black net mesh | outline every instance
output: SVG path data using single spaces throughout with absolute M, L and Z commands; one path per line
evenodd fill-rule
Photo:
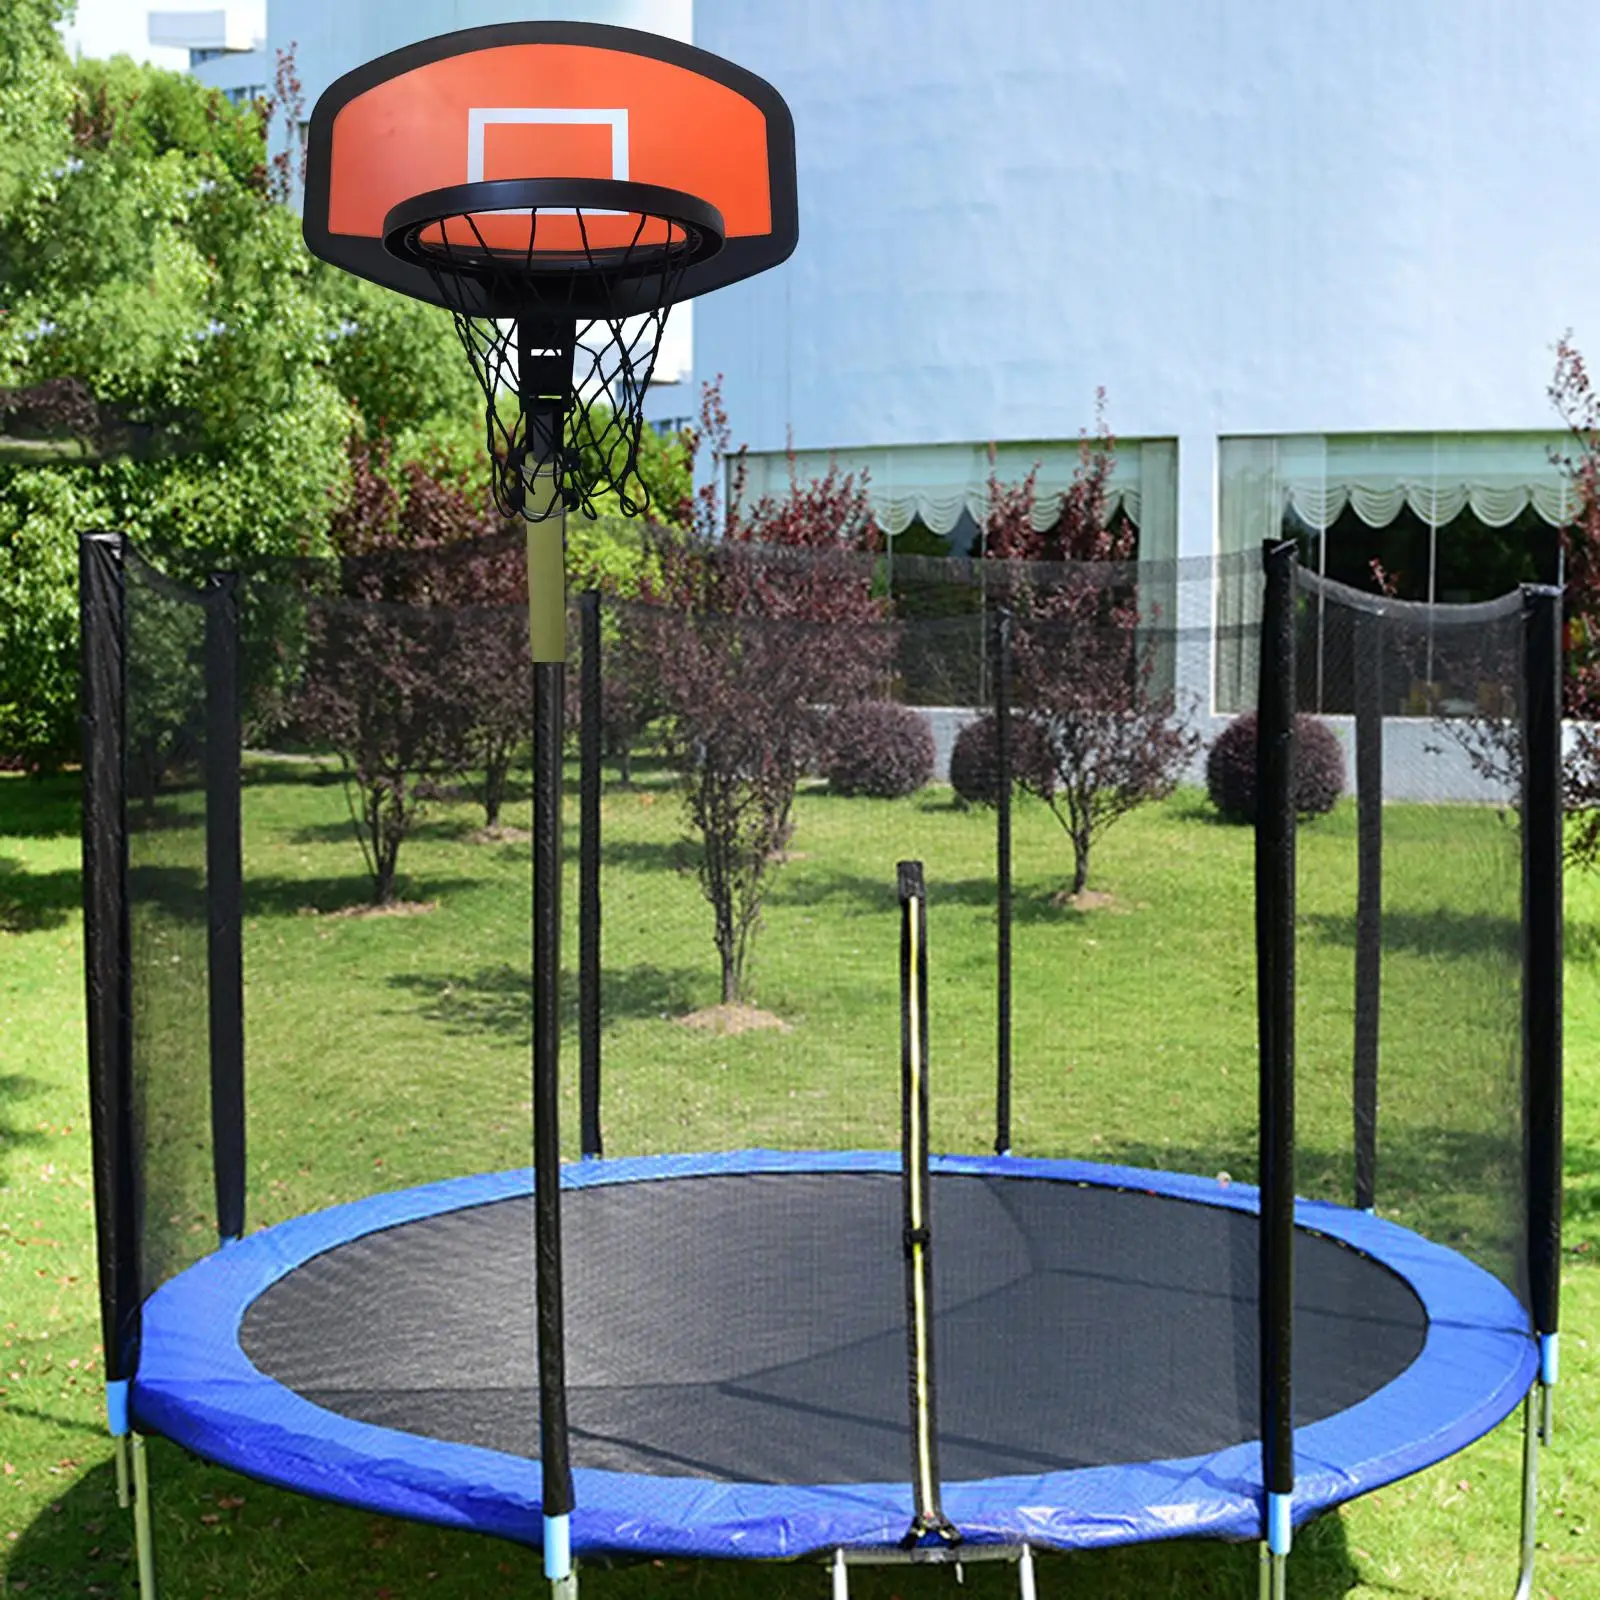
M 1359 1073 L 1367 1073 L 1375 1112 L 1369 1135 L 1375 1206 L 1386 1215 L 1480 1262 L 1526 1300 L 1527 1236 L 1521 1119 L 1521 712 L 1523 693 L 1520 596 L 1480 606 L 1437 607 L 1376 599 L 1305 575 L 1298 643 L 1298 703 L 1337 731 L 1351 789 L 1370 783 L 1383 800 L 1365 810 L 1349 801 L 1301 831 L 1299 866 L 1299 1188 L 1321 1198 L 1350 1202 L 1361 1140 L 1352 1101 Z M 1358 767 L 1356 741 L 1364 723 L 1373 757 Z M 1362 915 L 1363 851 L 1370 902 Z M 1301 759 L 1309 768 L 1322 758 L 1309 749 Z
M 170 581 L 130 550 L 125 561 L 126 814 L 128 841 L 128 927 L 132 1033 L 132 1093 L 142 1283 L 150 1290 L 209 1251 L 217 1242 L 211 1154 L 208 999 L 205 643 L 208 597 Z
M 625 515 L 643 512 L 649 501 L 636 467 L 643 408 L 670 309 L 685 271 L 704 241 L 694 228 L 672 219 L 639 213 L 624 219 L 619 239 L 616 217 L 580 206 L 551 215 L 529 210 L 514 247 L 485 236 L 502 215 L 452 215 L 415 230 L 409 245 L 454 318 L 457 334 L 485 397 L 485 420 L 495 502 L 504 516 L 542 520 L 564 509 L 595 514 L 596 496 L 612 491 Z M 554 438 L 548 418 L 552 401 L 561 437 Z M 586 309 L 596 301 L 607 310 L 599 316 Z M 486 298 L 498 314 L 480 314 Z M 630 315 L 609 314 L 625 303 Z M 554 378 L 533 376 L 547 366 Z
M 900 1143 L 897 861 L 921 860 L 928 881 L 933 1147 L 1074 1158 L 1252 1184 L 1258 1171 L 1253 831 L 1208 799 L 1219 672 L 1255 683 L 1258 561 L 1034 567 L 675 542 L 652 546 L 640 593 L 600 605 L 598 657 L 569 659 L 562 1083 L 564 1148 L 577 1156 L 583 992 L 579 834 L 584 669 L 598 667 L 599 744 L 598 1112 L 607 1157 L 759 1148 L 894 1151 Z M 432 1180 L 526 1166 L 530 1150 L 530 669 L 518 541 L 280 566 L 243 583 L 245 909 L 251 1227 Z M 1320 586 L 1302 597 L 1299 696 L 1335 753 L 1299 829 L 1299 1192 L 1351 1207 L 1363 1160 L 1381 1213 L 1482 1263 L 1522 1293 L 1517 600 L 1467 611 L 1399 606 Z M 904 1403 L 900 1245 L 890 1184 L 849 1188 L 641 1185 L 617 1218 L 594 1199 L 572 1200 L 567 1313 L 576 1463 L 738 1472 L 706 1416 L 755 1445 L 761 1473 L 803 1472 L 761 1409 L 849 1391 L 851 1424 L 826 1423 L 841 1475 L 884 1476 L 904 1437 L 878 1438 Z M 1013 1215 L 1004 1186 L 933 1202 L 951 1462 L 1010 1472 L 1252 1438 L 1257 1393 L 1254 1231 L 1207 1209 L 1089 1196 L 1076 1222 Z M 386 1233 L 262 1301 L 245 1326 L 253 1356 L 348 1414 L 445 1430 L 521 1452 L 533 1449 L 532 1289 L 525 1200 L 425 1237 Z M 199 608 L 147 583 L 130 602 L 129 724 L 163 729 L 140 782 L 174 824 L 141 833 L 136 998 L 146 1112 L 146 1251 L 176 1263 L 205 1207 L 203 936 L 203 833 L 193 818 Z M 1325 1414 L 1410 1362 L 1422 1333 L 1409 1290 L 1384 1300 L 1354 1253 L 1321 1241 L 1301 1252 L 1299 1420 Z M 1011 769 L 1009 995 L 999 981 L 1001 731 Z M 874 1351 L 858 1360 L 775 1313 L 834 1307 Z M 1381 724 L 1381 805 L 1357 803 L 1357 712 Z M 1110 1390 L 1133 1348 L 1170 1381 L 1171 1405 Z M 771 1392 L 717 1388 L 746 1336 Z M 1362 854 L 1382 850 L 1381 918 L 1363 913 Z M 1358 1133 L 1357 1057 L 1375 1062 L 1369 1148 Z M 1009 1126 L 998 1126 L 1002 1015 L 1009 1005 Z M 1074 1384 L 1059 1386 L 1061 1328 L 1072 1329 Z M 984 1278 L 1016 1256 L 1016 1296 Z M 621 1437 L 644 1408 L 663 1429 Z M 1010 1405 L 1005 1438 L 981 1432 Z

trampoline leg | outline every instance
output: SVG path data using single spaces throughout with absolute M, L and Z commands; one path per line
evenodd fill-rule
M 143 1436 L 135 1433 L 130 1436 L 133 1486 L 132 1495 L 139 1600 L 156 1600 L 155 1556 L 150 1512 L 148 1467 Z
M 130 1466 L 129 1443 L 127 1435 L 118 1435 L 113 1438 L 116 1497 L 118 1508 L 126 1511 L 131 1505 Z
M 849 1600 L 848 1570 L 846 1565 L 843 1547 L 836 1548 L 832 1569 L 832 1600 Z
M 1019 1560 L 1019 1600 L 1036 1600 L 1035 1574 L 1031 1546 L 1023 1544 Z
M 1529 1600 L 1533 1585 L 1537 1521 L 1537 1471 L 1539 1446 L 1548 1439 L 1549 1386 L 1541 1383 L 1530 1389 L 1524 1403 L 1524 1435 L 1520 1569 L 1514 1600 Z
M 1286 1555 L 1274 1553 L 1265 1541 L 1260 1544 L 1259 1586 L 1258 1593 L 1261 1600 L 1286 1600 L 1287 1588 Z
M 552 1600 L 578 1600 L 578 1578 L 575 1566 L 563 1577 L 550 1580 L 550 1591 Z

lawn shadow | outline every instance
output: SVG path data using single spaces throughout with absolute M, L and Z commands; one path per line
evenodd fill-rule
M 241 767 L 241 782 L 244 787 L 295 786 L 322 788 L 336 786 L 343 782 L 344 775 L 333 758 L 310 755 L 298 756 L 290 753 L 246 751 Z
M 372 904 L 371 878 L 364 873 L 336 876 L 289 877 L 257 874 L 246 876 L 244 884 L 244 911 L 246 916 L 280 917 L 352 911 Z M 435 901 L 454 893 L 481 888 L 480 880 L 462 877 L 416 877 L 400 873 L 395 894 L 398 900 Z
M 0 1074 L 0 1183 L 9 1179 L 9 1162 L 25 1149 L 47 1143 L 50 1135 L 35 1128 L 24 1128 L 7 1114 L 10 1109 L 19 1108 L 29 1096 L 43 1092 L 48 1086 L 41 1080 L 18 1073 Z
M 0 837 L 54 838 L 78 835 L 81 830 L 80 816 L 82 779 L 75 771 L 39 777 L 16 775 L 0 776 Z
M 898 905 L 896 881 L 891 867 L 880 878 L 806 862 L 796 862 L 796 872 L 777 875 L 768 894 L 771 905 L 807 909 L 845 909 L 860 914 L 877 914 Z M 1012 883 L 1012 919 L 1015 924 L 1050 924 L 1074 926 L 1088 921 L 1097 913 L 1059 902 L 1058 897 L 1068 885 L 1070 873 L 1043 883 L 1036 880 Z M 997 916 L 998 890 L 994 876 L 940 877 L 934 864 L 928 864 L 927 890 L 930 920 L 942 906 L 957 906 Z
M 627 868 L 635 871 L 671 873 L 675 875 L 692 875 L 698 871 L 699 850 L 693 840 L 681 836 L 668 840 L 657 841 L 603 838 L 601 844 L 602 871 L 611 868 Z
M 1478 957 L 1493 955 L 1520 962 L 1521 928 L 1515 915 L 1500 916 L 1478 912 L 1463 912 L 1444 906 L 1427 911 L 1384 910 L 1382 921 L 1383 946 L 1386 953 L 1406 952 L 1425 957 Z M 1354 949 L 1356 937 L 1355 916 L 1324 913 L 1304 913 L 1296 921 L 1324 944 Z
M 538 1550 L 484 1535 L 396 1519 L 283 1490 L 206 1462 L 164 1439 L 152 1438 L 147 1447 L 157 1576 L 165 1592 L 203 1593 L 278 1600 L 297 1595 L 414 1594 L 421 1574 L 428 1573 L 427 1592 L 453 1597 L 535 1592 L 542 1559 Z M 17 1524 L 0 1572 L 7 1593 L 60 1597 L 132 1595 L 136 1589 L 131 1512 L 117 1507 L 114 1470 L 104 1429 L 94 1427 L 74 1453 L 92 1464 L 61 1480 L 63 1489 L 31 1522 Z M 43 1472 L 44 1465 L 18 1461 L 17 1466 Z
M 1586 921 L 1580 922 L 1568 918 L 1564 932 L 1564 955 L 1575 964 L 1593 965 L 1600 961 L 1600 923 Z
M 503 964 L 483 967 L 470 974 L 410 973 L 392 975 L 387 981 L 391 987 L 418 997 L 423 1018 L 453 1033 L 479 1036 L 488 1031 L 523 1046 L 531 1042 L 532 988 L 528 970 Z M 646 964 L 605 970 L 601 979 L 602 1028 L 639 1018 L 678 1017 L 693 1008 L 697 992 L 705 986 L 707 973 L 701 968 L 669 968 Z M 578 1002 L 576 976 L 563 973 L 562 1008 L 564 1026 L 576 1025 Z
M 24 863 L 12 857 L 0 857 L 0 933 L 24 934 L 61 927 L 82 905 L 82 873 L 76 868 L 39 872 L 31 872 Z
M 1569 1136 L 1565 1142 L 1564 1154 L 1567 1173 L 1563 1199 L 1563 1244 L 1566 1251 L 1600 1261 L 1600 1145 L 1577 1144 Z
M 176 1590 L 260 1597 L 317 1594 L 413 1594 L 416 1575 L 425 1573 L 442 1598 L 536 1592 L 542 1561 L 539 1550 L 472 1532 L 394 1518 L 281 1489 L 214 1465 L 159 1437 L 146 1445 L 158 1576 Z M 108 1442 L 99 1428 L 67 1424 L 85 1437 L 73 1452 L 87 1462 L 7 1545 L 6 1580 L 16 1592 L 54 1596 L 131 1593 L 134 1577 L 132 1514 L 118 1507 Z M 1254 1592 L 1259 1552 L 1253 1542 L 1168 1538 L 1159 1542 L 1070 1553 L 1035 1551 L 1041 1592 L 1094 1594 L 1104 1600 L 1127 1600 L 1159 1594 L 1215 1600 Z M 816 1560 L 747 1564 L 666 1559 L 609 1562 L 603 1557 L 586 1563 L 586 1586 L 610 1600 L 683 1600 L 714 1594 L 727 1600 L 814 1600 L 827 1586 L 826 1569 Z M 1362 1581 L 1341 1518 L 1331 1515 L 1296 1530 L 1289 1585 L 1299 1600 L 1340 1600 Z M 948 1570 L 865 1565 L 852 1569 L 851 1592 L 860 1600 L 933 1600 L 952 1592 Z M 1017 1578 L 1010 1562 L 970 1564 L 961 1593 L 978 1600 L 1014 1600 Z

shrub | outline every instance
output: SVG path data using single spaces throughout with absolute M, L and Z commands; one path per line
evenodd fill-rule
M 864 701 L 839 708 L 830 716 L 825 735 L 823 770 L 831 788 L 841 794 L 896 798 L 914 793 L 931 779 L 936 757 L 934 739 L 926 718 L 911 707 L 888 701 Z
M 1208 754 L 1206 775 L 1209 797 L 1225 819 L 1253 824 L 1256 816 L 1256 775 L 1257 719 L 1253 711 L 1237 717 L 1216 739 Z M 1295 809 L 1300 816 L 1321 815 L 1331 810 L 1345 788 L 1345 760 L 1339 741 L 1327 724 L 1308 714 L 1297 716 L 1294 785 Z
M 997 722 L 994 713 L 987 713 L 962 727 L 954 743 L 950 761 L 950 780 L 959 801 L 969 805 L 995 805 L 998 800 L 998 755 L 996 747 Z M 1011 762 L 1014 785 L 1045 793 L 1050 789 L 1048 752 L 1041 728 L 1031 718 L 1012 713 Z

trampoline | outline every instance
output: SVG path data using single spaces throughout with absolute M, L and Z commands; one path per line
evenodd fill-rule
M 631 920 L 623 895 L 602 970 L 598 894 L 579 895 L 577 1153 L 559 1141 L 557 1048 L 533 1029 L 533 1074 L 503 1036 L 526 985 L 540 1017 L 539 970 L 485 968 L 480 929 L 466 923 L 441 972 L 398 972 L 396 1018 L 414 1040 L 460 1015 L 413 1010 L 460 985 L 472 999 L 473 1072 L 380 1056 L 365 1036 L 308 1063 L 291 981 L 245 1052 L 239 664 L 271 657 L 247 627 L 283 630 L 295 596 L 277 577 L 192 591 L 156 572 L 116 535 L 84 539 L 88 729 L 85 818 L 91 1086 L 108 1403 L 146 1600 L 155 1593 L 146 1436 L 167 1437 L 207 1460 L 311 1497 L 537 1546 L 560 1600 L 572 1595 L 576 1559 L 825 1559 L 843 1598 L 852 1561 L 1015 1559 L 1022 1600 L 1034 1596 L 1034 1554 L 1191 1537 L 1262 1541 L 1264 1592 L 1284 1596 L 1295 1525 L 1451 1456 L 1524 1408 L 1522 1579 L 1532 1574 L 1541 1414 L 1557 1375 L 1560 1077 L 1559 595 L 1544 591 L 1477 608 L 1383 606 L 1296 569 L 1288 544 L 1269 551 L 1260 635 L 1262 742 L 1255 892 L 1235 897 L 1235 964 L 1206 965 L 1216 930 L 1145 919 L 1150 939 L 1182 938 L 1182 993 L 1124 984 L 1103 1015 L 1134 1027 L 1096 1055 L 1096 923 L 1011 926 L 1004 851 L 993 888 L 900 856 L 895 900 L 812 829 L 820 858 L 784 932 L 802 937 L 823 897 L 849 907 L 821 923 L 788 1000 L 794 1035 L 735 1040 L 673 1026 L 651 982 L 627 997 L 627 951 L 661 959 L 654 909 L 685 890 L 664 851 Z M 1377 665 L 1424 650 L 1453 682 L 1509 682 L 1530 760 L 1506 808 L 1385 803 L 1382 753 L 1411 734 L 1371 700 Z M 1352 643 L 1335 686 L 1356 704 L 1357 801 L 1304 849 L 1324 855 L 1297 901 L 1291 758 L 1298 595 Z M 929 927 L 955 929 L 998 926 L 994 1054 L 985 1028 L 988 961 L 965 964 L 954 936 L 930 1005 Z M 1008 963 L 1012 931 L 1028 950 L 1029 1055 L 1012 1074 Z M 328 1206 L 247 1232 L 248 1178 Z M 639 1032 L 607 1047 L 611 1150 L 602 1149 L 602 996 Z M 599 603 L 588 606 L 580 689 L 597 698 L 603 664 Z M 586 819 L 598 812 L 600 740 L 587 738 L 579 762 Z M 1450 733 L 1429 725 L 1398 779 L 1417 781 Z M 252 956 L 270 1002 L 282 940 L 263 938 Z M 912 661 L 947 642 L 938 619 L 903 642 Z M 999 1153 L 933 1154 L 929 1119 L 949 1138 Z M 426 649 L 447 650 L 451 631 L 420 606 Z M 629 1142 L 699 1144 L 700 1153 L 621 1154 Z M 335 1156 L 299 1157 L 309 1123 Z M 578 875 L 601 853 L 585 820 Z M 852 1004 L 827 1017 L 830 988 L 849 984 Z M 258 1146 L 246 1161 L 246 1083 Z M 318 608 L 367 604 L 316 590 Z
M 754 1152 L 583 1163 L 565 1170 L 566 1286 L 574 1306 L 567 1342 L 576 1552 L 762 1558 L 896 1546 L 913 1510 L 905 1474 L 905 1315 L 894 1268 L 900 1245 L 900 1166 L 892 1154 Z M 1087 1547 L 1199 1534 L 1251 1538 L 1260 1524 L 1255 1189 L 1169 1174 L 1072 1162 L 988 1157 L 933 1162 L 944 1510 L 971 1546 Z M 133 1400 L 134 1421 L 226 1466 L 323 1498 L 538 1543 L 540 1516 L 530 1174 L 473 1177 L 371 1198 L 269 1228 L 201 1261 L 150 1297 Z M 1533 1379 L 1538 1356 L 1518 1300 L 1486 1271 L 1400 1227 L 1340 1206 L 1302 1204 L 1297 1219 L 1297 1521 L 1460 1450 L 1514 1409 Z

